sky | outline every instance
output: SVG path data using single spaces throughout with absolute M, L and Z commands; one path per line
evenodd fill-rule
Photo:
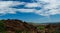
M 3 19 L 17 19 L 28 22 L 37 23 L 51 23 L 60 22 L 60 0 L 0 0 L 0 20 Z

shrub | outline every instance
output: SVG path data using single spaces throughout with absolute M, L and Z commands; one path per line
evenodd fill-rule
M 1 33 L 6 32 L 3 21 L 0 21 L 0 32 L 3 32 Z

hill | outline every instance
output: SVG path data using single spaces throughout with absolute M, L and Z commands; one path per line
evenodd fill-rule
M 37 23 L 39 24 L 35 23 L 27 23 L 22 21 L 22 20 L 13 19 L 10 19 L 6 20 L 0 20 L 0 33 L 60 33 L 60 23 L 41 23 L 43 24 L 39 23 L 41 24 Z
M 17 19 L 13 20 L 7 19 L 9 20 L 0 20 L 0 33 L 6 33 L 4 32 L 11 33 L 38 33 L 38 32 L 35 26 L 29 24 L 20 20 L 15 20 Z

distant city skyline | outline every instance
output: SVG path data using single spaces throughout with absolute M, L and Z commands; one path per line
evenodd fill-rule
M 60 22 L 60 0 L 0 0 L 0 19 L 17 19 L 28 22 L 37 23 L 49 23 Z

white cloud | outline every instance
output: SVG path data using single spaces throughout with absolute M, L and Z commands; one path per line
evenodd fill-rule
M 35 13 L 43 16 L 47 16 L 51 15 L 60 14 L 60 0 L 35 0 L 38 2 L 34 3 L 30 4 L 32 3 L 29 4 L 29 3 L 25 6 L 29 8 L 34 7 L 39 7 L 39 6 L 43 9 L 38 10 L 37 9 Z
M 20 12 L 25 12 L 26 13 L 35 12 L 35 9 L 16 9 Z
M 36 7 L 41 7 L 39 3 L 28 3 L 24 6 L 27 7 L 31 8 Z
M 12 1 L 0 1 L 0 14 L 8 14 L 6 13 L 15 14 L 17 12 L 15 11 L 22 12 L 26 12 L 24 13 L 33 12 L 36 10 L 34 9 L 20 9 L 12 8 L 12 6 L 22 5 L 26 4 L 24 2 Z
M 15 8 L 11 8 L 12 6 L 23 5 L 24 3 L 24 2 L 12 1 L 0 1 L 0 14 L 13 13 L 11 14 L 17 13 L 15 11 L 17 10 Z
M 6 13 L 15 14 L 16 12 L 16 11 L 24 13 L 27 13 L 31 12 L 39 15 L 46 16 L 58 14 L 60 14 L 60 0 L 35 0 L 38 2 L 28 3 L 16 1 L 0 1 L 0 14 L 8 14 Z M 24 9 L 26 8 L 21 9 L 13 8 L 11 7 L 16 6 L 19 5 L 24 5 L 24 7 L 30 8 L 30 9 Z M 38 10 L 36 9 L 35 8 L 36 7 L 42 8 Z M 33 8 L 32 10 L 31 8 Z
M 23 4 L 24 4 L 24 2 L 12 1 L 0 1 L 0 8 L 1 8 L 5 7 L 16 6 L 20 4 L 20 5 Z
M 38 4 L 39 2 L 40 4 L 39 5 L 43 6 L 42 9 L 41 9 L 35 12 L 38 14 L 43 16 L 47 16 L 51 15 L 60 14 L 60 0 L 36 0 Z

